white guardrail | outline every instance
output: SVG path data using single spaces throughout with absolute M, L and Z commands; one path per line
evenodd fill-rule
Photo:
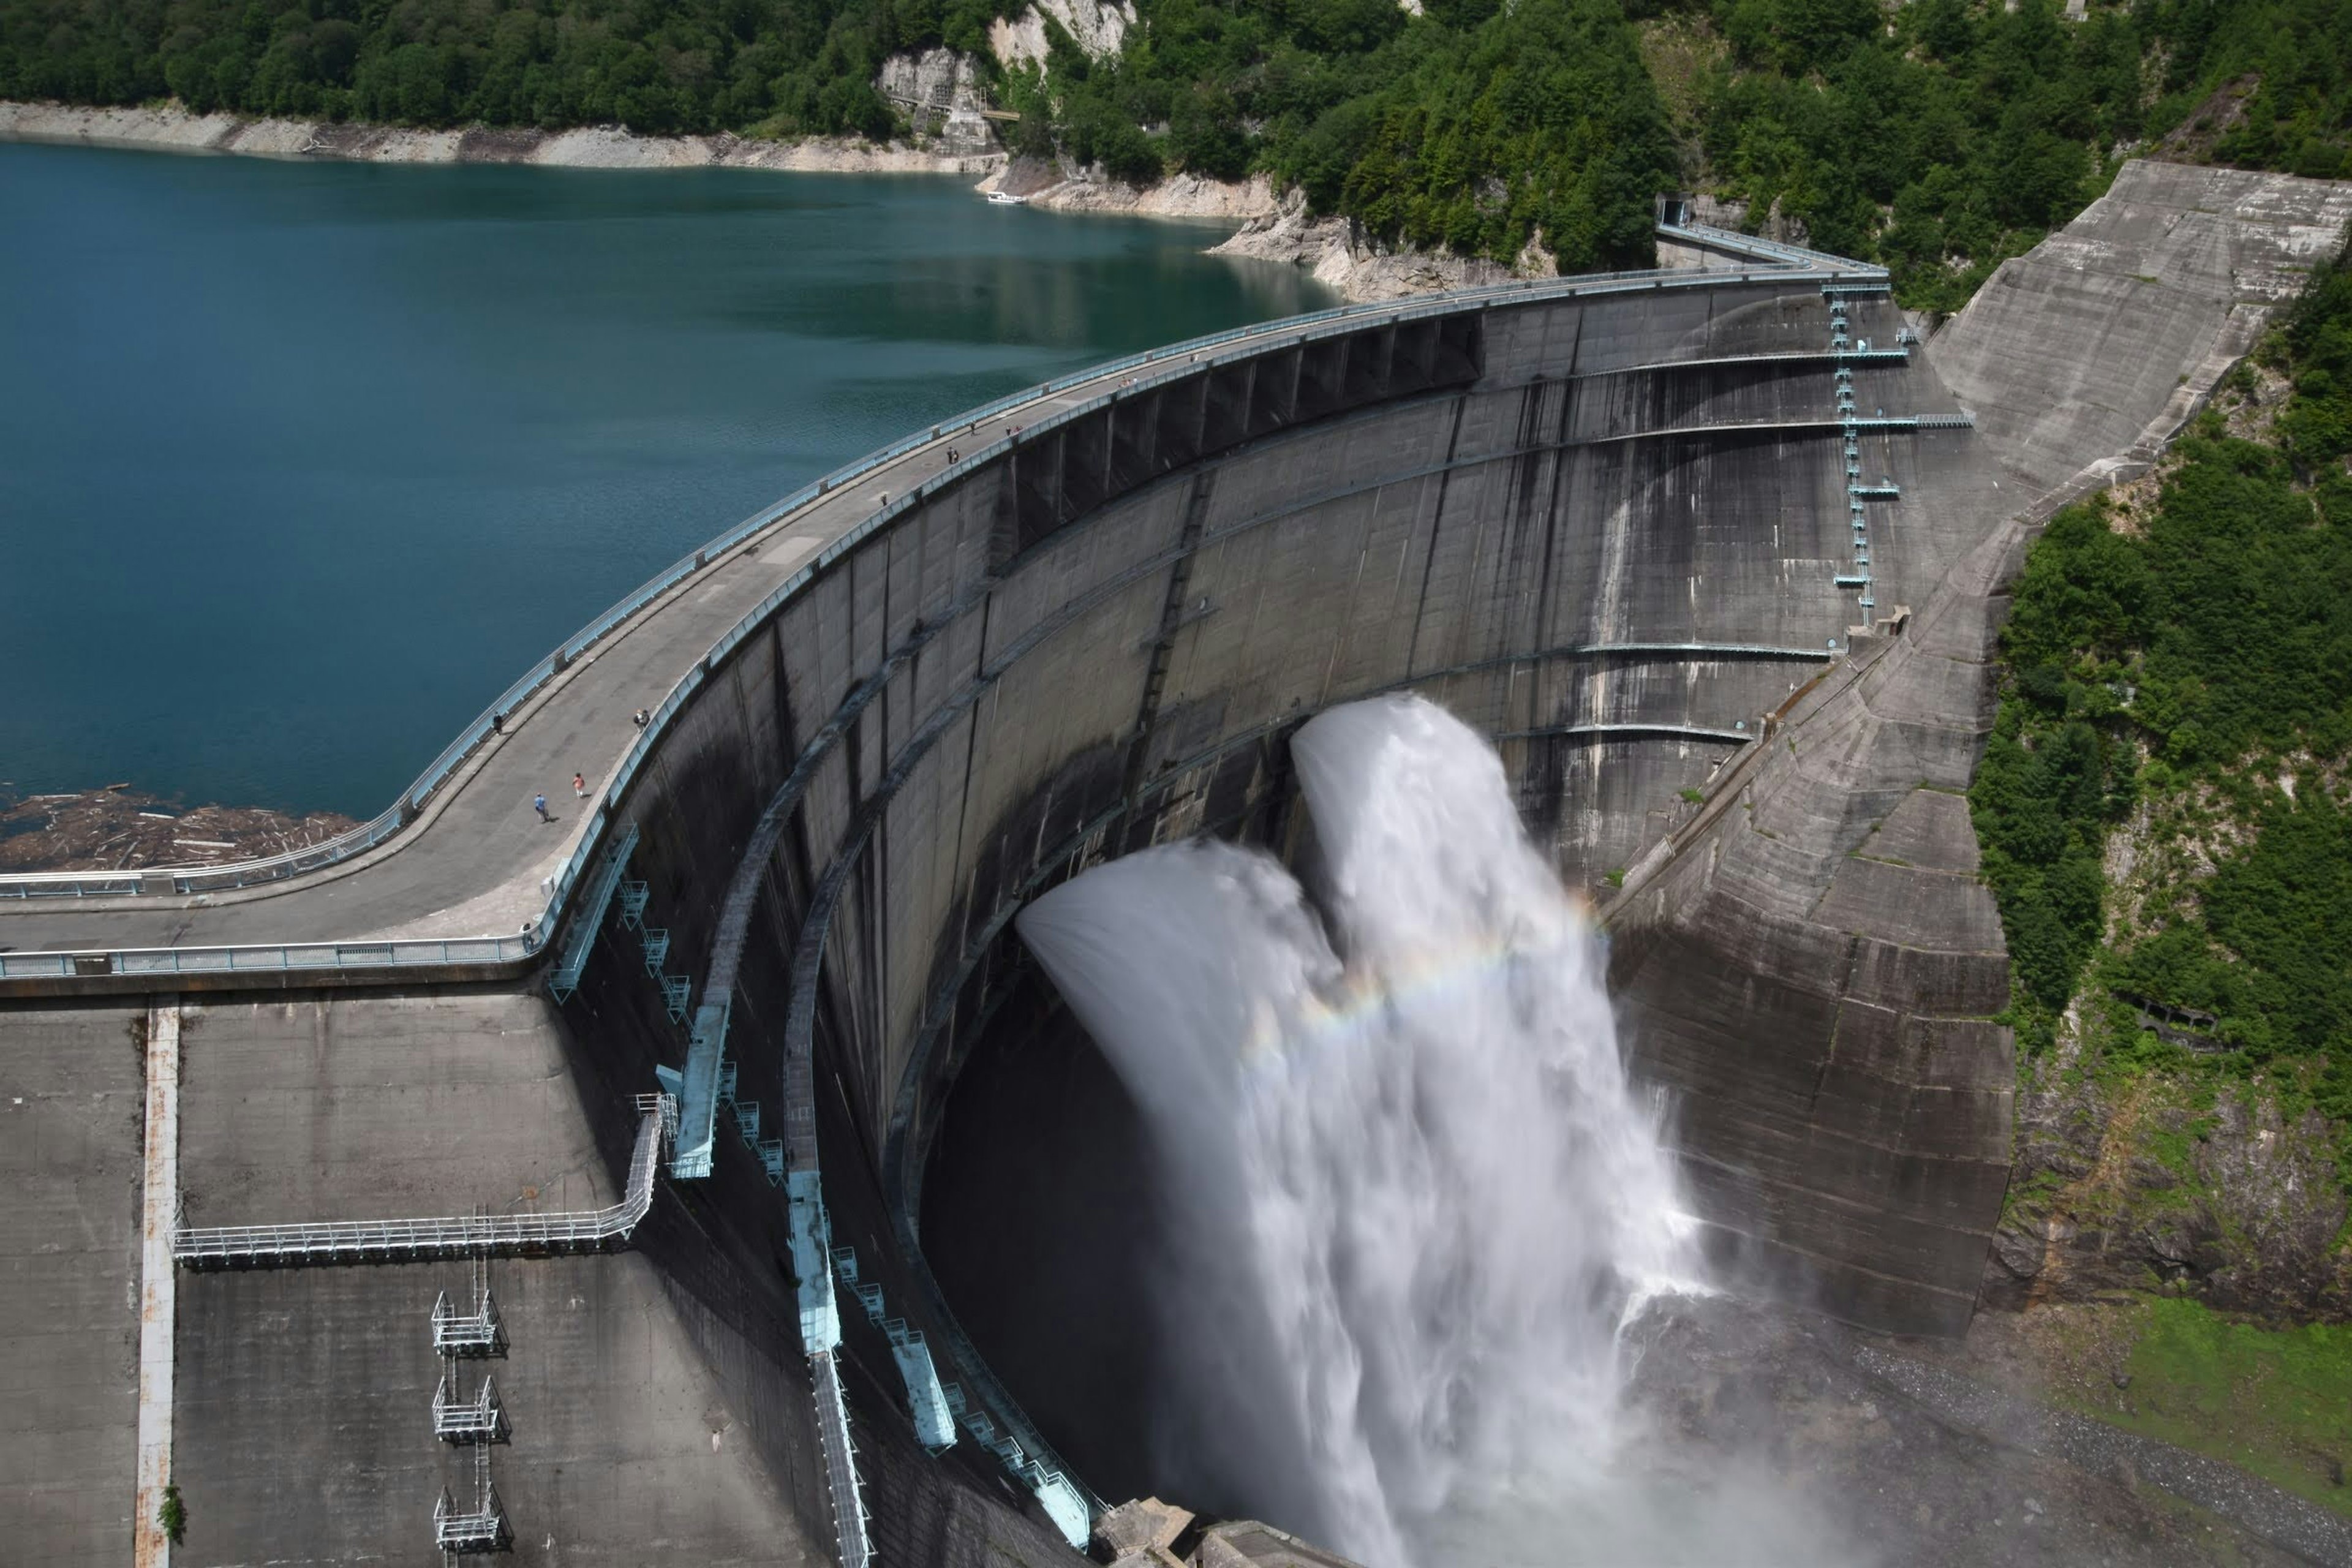
M 1125 357 L 1005 396 L 902 438 L 783 498 L 666 569 L 538 662 L 465 729 L 388 810 L 368 824 L 321 844 L 272 858 L 227 866 L 110 873 L 71 872 L 0 875 L 0 900 L 188 894 L 264 884 L 348 859 L 382 843 L 408 824 L 508 711 L 678 583 L 843 486 L 928 444 L 1078 386 L 1141 370 L 1150 374 L 1024 428 L 1026 441 L 1164 381 L 1248 356 L 1211 352 L 1246 343 L 1250 353 L 1345 333 L 1369 322 L 1416 321 L 1507 302 L 1715 287 L 1740 279 L 1838 282 L 1884 279 L 1884 269 L 1759 241 L 1759 266 L 1725 269 L 1660 269 L 1516 281 L 1430 297 L 1416 302 L 1349 305 L 1265 324 L 1234 329 Z M 108 975 L 155 977 L 510 963 L 534 956 L 551 936 L 576 883 L 638 771 L 679 710 L 731 650 L 821 573 L 891 521 L 1017 444 L 1001 437 L 900 495 L 839 536 L 741 618 L 672 687 L 597 797 L 595 815 L 551 888 L 543 914 L 518 935 L 451 939 L 116 950 L 0 952 L 0 981 Z
M 675 1104 L 666 1095 L 639 1097 L 642 1118 L 622 1201 L 603 1209 L 544 1214 L 489 1215 L 378 1221 L 323 1222 L 210 1227 L 174 1227 L 172 1239 L 174 1261 L 184 1266 L 292 1266 L 595 1250 L 626 1241 L 649 1210 L 662 1148 L 675 1125 Z

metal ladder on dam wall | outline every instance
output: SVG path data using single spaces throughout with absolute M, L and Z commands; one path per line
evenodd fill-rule
M 786 1063 L 783 1121 L 803 1156 L 795 1165 L 782 1137 L 770 1136 L 761 1102 L 740 1097 L 740 1067 L 726 1058 L 725 1047 L 731 1013 L 733 954 L 740 950 L 757 882 L 733 889 L 716 933 L 702 1006 L 695 1010 L 684 1067 L 655 1066 L 663 1102 L 673 1108 L 668 1171 L 673 1181 L 708 1180 L 716 1171 L 717 1113 L 726 1109 L 772 1186 L 786 1189 L 801 1337 L 810 1371 L 813 1406 L 841 1568 L 868 1568 L 874 1555 L 856 1449 L 836 1358 L 842 1334 L 832 1281 L 830 1223 L 821 1199 L 814 1154 L 814 1083 L 805 1063 Z M 618 883 L 623 924 L 641 931 L 647 971 L 662 984 L 674 1022 L 684 1020 L 693 982 L 663 974 L 668 935 L 643 925 L 648 893 L 643 883 Z M 774 838 L 755 833 L 753 865 L 763 860 Z
M 435 1542 L 446 1567 L 458 1557 L 507 1551 L 511 1543 L 511 1529 L 490 1474 L 490 1446 L 509 1441 L 510 1426 L 493 1378 L 486 1371 L 477 1394 L 468 1400 L 459 1391 L 459 1371 L 464 1363 L 506 1354 L 507 1336 L 488 1284 L 487 1258 L 473 1258 L 465 1308 L 451 1300 L 446 1289 L 438 1293 L 429 1319 L 433 1346 L 444 1367 L 430 1406 L 435 1437 L 445 1445 L 472 1449 L 475 1485 L 472 1507 L 460 1510 L 445 1486 L 435 1507 Z
M 877 1283 L 861 1282 L 855 1247 L 840 1247 L 830 1249 L 830 1264 L 836 1278 L 850 1288 L 863 1308 L 869 1321 L 884 1332 L 908 1394 L 909 1406 L 919 1439 L 934 1455 L 944 1451 L 956 1442 L 954 1420 L 924 1335 L 899 1318 L 887 1317 L 883 1290 Z
M 581 912 L 548 981 L 550 995 L 559 1004 L 565 1003 L 575 992 L 639 837 L 639 828 L 632 822 L 603 855 L 583 890 Z
M 872 1557 L 868 1513 L 856 1461 L 856 1449 L 835 1360 L 842 1336 L 832 1280 L 830 1223 L 819 1192 L 812 1146 L 806 1156 L 810 1168 L 792 1170 L 788 1177 L 793 1265 L 796 1279 L 802 1342 L 810 1364 L 817 1426 L 842 1568 L 867 1568 Z
M 870 1524 L 836 1361 L 843 1337 L 835 1280 L 850 1289 L 871 1323 L 883 1332 L 903 1384 L 918 1439 L 935 1455 L 955 1446 L 960 1426 L 1029 1489 L 1073 1549 L 1083 1550 L 1091 1534 L 1092 1512 L 1084 1496 L 1064 1473 L 1026 1452 L 1012 1435 L 999 1432 L 985 1413 L 967 1406 L 961 1388 L 941 1381 L 925 1336 L 903 1319 L 889 1315 L 881 1285 L 861 1278 L 854 1247 L 835 1246 L 815 1156 L 814 1080 L 804 1063 L 786 1062 L 783 1121 L 793 1141 L 770 1136 L 761 1102 L 741 1098 L 740 1067 L 722 1054 L 728 1006 L 707 1001 L 701 1014 L 712 1026 L 701 1030 L 685 1068 L 656 1068 L 665 1091 L 690 1103 L 699 1095 L 710 1111 L 698 1158 L 687 1163 L 694 1123 L 679 1138 L 673 1178 L 688 1169 L 692 1179 L 711 1173 L 716 1110 L 723 1107 L 733 1115 L 742 1140 L 759 1158 L 769 1182 L 786 1192 L 800 1331 L 810 1366 L 820 1439 L 842 1568 L 866 1568 L 872 1559 Z M 699 1075 L 707 1074 L 708 1088 L 697 1089 Z
M 667 1093 L 635 1097 L 641 1120 L 622 1201 L 602 1209 L 521 1215 L 488 1215 L 370 1221 L 340 1221 L 210 1227 L 174 1226 L 172 1241 L 174 1262 L 189 1267 L 294 1267 L 509 1256 L 540 1256 L 609 1249 L 625 1243 L 649 1211 L 661 1153 L 676 1130 L 676 1102 Z
M 699 1098 L 710 1113 L 700 1121 L 706 1130 L 698 1134 L 696 1113 L 681 1111 L 682 1130 L 670 1168 L 674 1181 L 708 1178 L 715 1168 L 716 1112 L 722 1110 L 731 1114 L 742 1142 L 759 1161 L 772 1188 L 787 1185 L 786 1152 L 783 1139 L 765 1136 L 766 1119 L 760 1101 L 739 1097 L 740 1066 L 714 1048 L 704 1054 L 709 1087 L 702 1088 L 692 1047 L 685 1070 L 656 1065 L 656 1080 L 686 1106 Z M 713 1033 L 723 1033 L 723 1013 Z
M 1888 351 L 1872 349 L 1869 340 L 1852 337 L 1846 300 L 1850 297 L 1887 293 L 1885 283 L 1828 283 L 1821 290 L 1829 309 L 1833 395 L 1842 440 L 1843 460 L 1852 539 L 1852 567 L 1834 575 L 1832 585 L 1840 590 L 1857 589 L 1865 626 L 1875 608 L 1868 503 L 1899 500 L 1901 489 L 1891 477 L 1867 480 L 1861 467 L 1860 437 L 1864 430 L 1973 428 L 1974 420 L 1965 416 L 1861 416 L 1856 408 L 1852 362 L 1885 360 Z M 1907 363 L 1909 347 L 1918 342 L 1918 334 L 1907 326 L 1897 329 L 1895 354 Z
M 474 1447 L 475 1464 L 474 1500 L 470 1509 L 459 1509 L 445 1486 L 434 1512 L 436 1545 L 446 1563 L 457 1557 L 504 1552 L 511 1548 L 512 1534 L 503 1505 L 489 1474 L 489 1447 L 482 1444 Z
M 435 1352 L 446 1358 L 471 1358 L 504 1355 L 507 1344 L 505 1330 L 487 1279 L 486 1259 L 478 1257 L 474 1261 L 472 1288 L 467 1310 L 451 1301 L 446 1289 L 438 1293 L 430 1319 Z

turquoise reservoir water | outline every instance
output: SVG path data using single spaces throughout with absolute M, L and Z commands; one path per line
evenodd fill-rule
M 1123 352 L 1334 303 L 1293 269 L 1202 257 L 1216 229 L 991 207 L 956 179 L 479 168 L 393 168 L 0 145 L 0 790 L 68 790 L 119 782 L 189 800 L 373 814 L 522 668 L 659 566 L 814 476 L 959 409 Z

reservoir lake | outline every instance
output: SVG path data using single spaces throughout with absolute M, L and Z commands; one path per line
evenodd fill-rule
M 1213 226 L 1052 214 L 984 203 L 963 178 L 356 164 L 0 144 L 0 795 L 117 784 L 186 801 L 373 815 L 526 667 L 661 566 L 808 480 L 960 409 L 1128 352 L 1338 302 L 1295 268 L 1202 255 L 1224 231 Z

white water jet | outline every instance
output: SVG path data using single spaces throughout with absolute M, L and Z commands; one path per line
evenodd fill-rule
M 1182 1406 L 1169 1437 L 1170 1472 L 1198 1502 L 1268 1517 L 1379 1568 L 1459 1556 L 1465 1522 L 1604 1474 L 1622 1373 L 1617 1331 L 1650 1295 L 1693 1281 L 1700 1270 L 1656 1121 L 1624 1078 L 1594 936 L 1518 823 L 1499 759 L 1481 737 L 1434 705 L 1399 698 L 1335 708 L 1305 725 L 1292 747 L 1324 860 L 1323 919 L 1283 867 L 1265 855 L 1212 841 L 1158 847 L 1088 871 L 1024 910 L 1018 929 L 1143 1109 L 1168 1194 L 1166 1260 L 1156 1294 Z

